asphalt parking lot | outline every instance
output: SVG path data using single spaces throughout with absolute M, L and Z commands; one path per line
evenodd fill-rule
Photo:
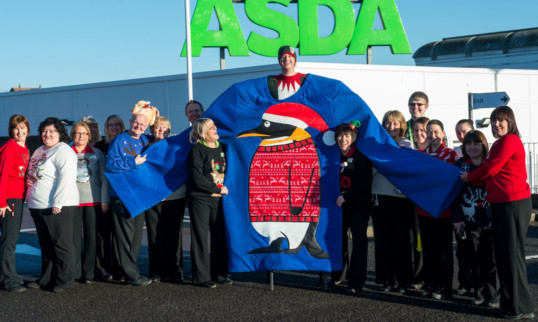
M 359 294 L 346 293 L 343 286 L 325 290 L 320 280 L 319 272 L 274 272 L 274 290 L 270 292 L 266 272 L 232 273 L 233 285 L 218 285 L 216 289 L 204 289 L 193 285 L 188 281 L 182 285 L 166 283 L 154 283 L 146 287 L 136 287 L 113 283 L 96 282 L 88 285 L 78 284 L 74 289 L 58 294 L 42 290 L 30 290 L 20 293 L 0 292 L 0 321 L 80 320 L 84 321 L 97 320 L 255 320 L 329 320 L 434 321 L 482 321 L 496 319 L 495 310 L 484 307 L 477 307 L 470 304 L 470 296 L 454 296 L 452 301 L 440 301 L 420 298 L 418 291 L 409 291 L 405 295 L 383 292 L 379 285 L 374 284 L 374 242 L 370 237 L 369 253 L 368 278 L 364 291 Z M 17 251 L 17 266 L 19 273 L 29 280 L 37 278 L 40 272 L 40 261 L 37 237 L 30 226 L 21 235 Z M 528 278 L 534 299 L 538 299 L 538 255 L 538 231 L 538 223 L 534 222 L 528 233 L 526 246 Z M 139 266 L 142 273 L 147 275 L 148 267 L 147 247 L 145 241 L 139 257 Z M 184 238 L 184 250 L 189 248 L 189 234 L 187 225 Z M 190 258 L 185 250 L 186 275 L 190 273 Z M 458 287 L 455 280 L 454 288 Z

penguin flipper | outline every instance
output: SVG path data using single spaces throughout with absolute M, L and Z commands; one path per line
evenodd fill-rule
M 258 248 L 251 251 L 247 254 L 269 253 L 282 253 L 281 246 L 285 238 L 284 237 L 280 237 L 276 239 L 267 247 Z

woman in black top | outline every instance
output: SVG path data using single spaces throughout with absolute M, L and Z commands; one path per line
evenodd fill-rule
M 193 145 L 189 153 L 187 161 L 190 172 L 190 176 L 187 182 L 188 205 L 191 222 L 191 243 L 192 277 L 193 283 L 206 288 L 216 288 L 215 282 L 226 284 L 232 284 L 232 280 L 227 277 L 228 270 L 227 266 L 228 262 L 222 208 L 222 195 L 228 194 L 228 188 L 223 185 L 226 162 L 223 146 L 218 142 L 217 128 L 211 119 L 200 118 L 193 124 L 190 136 L 190 141 Z M 211 257 L 210 259 L 207 239 L 209 229 L 211 233 Z
M 367 230 L 371 207 L 372 164 L 354 145 L 357 138 L 356 127 L 360 124 L 340 124 L 335 131 L 335 139 L 341 151 L 340 189 L 341 193 L 336 202 L 338 207 L 342 208 L 343 245 L 342 249 L 343 261 L 343 271 L 332 272 L 331 276 L 332 284 L 337 285 L 347 278 L 348 282 L 347 290 L 354 293 L 361 291 L 366 280 L 367 266 L 367 255 L 368 245 Z M 349 248 L 348 230 L 351 230 L 352 238 L 352 252 Z

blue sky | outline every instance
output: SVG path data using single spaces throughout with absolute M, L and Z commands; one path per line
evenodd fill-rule
M 67 0 L 18 0 L 0 2 L 2 35 L 0 42 L 2 49 L 0 56 L 0 92 L 5 92 L 21 83 L 23 87 L 50 87 L 186 73 L 186 59 L 179 56 L 185 37 L 184 0 L 95 0 L 89 1 Z M 503 1 L 499 0 L 463 0 L 443 1 L 421 0 L 395 0 L 411 47 L 413 51 L 427 43 L 447 37 L 537 27 L 538 0 Z M 373 47 L 374 64 L 393 65 L 415 65 L 411 55 L 392 55 L 388 47 Z M 219 50 L 205 48 L 200 57 L 193 59 L 193 72 L 219 70 Z M 246 57 L 226 57 L 226 68 L 233 68 L 276 63 L 276 59 L 253 55 Z M 365 64 L 366 56 L 347 56 L 344 52 L 331 56 L 300 56 L 298 61 L 340 62 Z M 247 20 L 243 6 L 235 4 L 236 10 L 246 39 L 252 30 L 265 31 Z M 289 8 L 278 5 L 279 9 L 296 19 L 297 12 L 296 5 L 292 4 Z M 192 12 L 197 2 L 193 0 L 191 4 Z M 356 14 L 361 5 L 354 5 Z M 328 14 L 321 9 L 321 15 Z M 326 31 L 320 30 L 321 36 Z

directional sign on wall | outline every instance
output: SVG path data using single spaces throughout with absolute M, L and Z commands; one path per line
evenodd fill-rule
M 488 108 L 497 107 L 503 105 L 507 105 L 510 99 L 506 92 L 494 92 L 490 93 L 471 93 L 471 100 L 473 109 Z

